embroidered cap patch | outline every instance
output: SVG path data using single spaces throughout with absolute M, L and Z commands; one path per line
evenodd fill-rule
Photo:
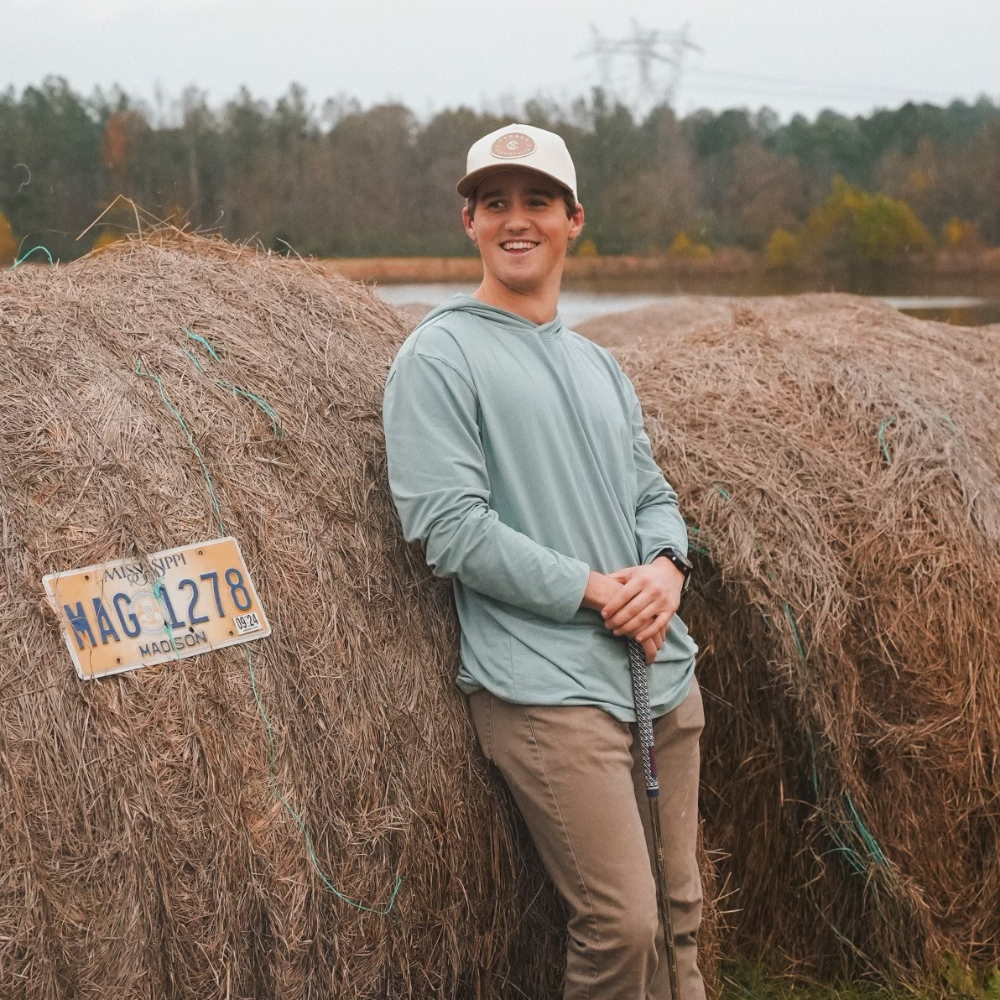
M 503 135 L 494 141 L 491 147 L 492 155 L 499 158 L 516 158 L 528 155 L 534 151 L 536 147 L 533 139 L 524 133 L 512 132 Z

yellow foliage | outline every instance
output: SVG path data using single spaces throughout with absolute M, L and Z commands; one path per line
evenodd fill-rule
M 685 231 L 680 231 L 675 238 L 668 251 L 672 257 L 700 260 L 710 258 L 712 251 L 707 245 L 696 243 Z
M 688 236 L 686 232 L 680 231 L 676 236 L 669 250 L 670 255 L 681 257 L 690 255 L 695 244 L 693 240 Z
M 96 238 L 92 246 L 92 251 L 98 252 L 118 242 L 123 238 L 121 234 L 110 228 L 106 228 L 101 231 Z
M 9 222 L 4 214 L 0 211 L 0 267 L 9 267 L 15 262 L 18 244 Z
M 974 249 L 982 247 L 984 242 L 975 223 L 953 217 L 944 226 L 942 232 L 942 241 L 946 246 L 956 249 Z
M 582 257 L 596 257 L 600 255 L 596 244 L 592 238 L 588 237 L 579 244 L 576 250 L 576 255 Z
M 834 180 L 832 191 L 825 201 L 811 211 L 799 239 L 800 246 L 805 252 L 866 263 L 889 262 L 908 252 L 923 250 L 933 247 L 933 241 L 909 204 L 880 193 L 869 193 L 838 176 Z
M 799 254 L 799 243 L 795 236 L 786 230 L 779 228 L 771 235 L 766 248 L 766 255 L 769 262 L 774 265 L 782 267 L 791 265 Z

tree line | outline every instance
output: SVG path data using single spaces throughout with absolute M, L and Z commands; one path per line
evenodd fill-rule
M 121 194 L 157 217 L 283 250 L 322 256 L 462 255 L 473 251 L 457 220 L 461 202 L 454 189 L 469 147 L 478 137 L 515 119 L 554 130 L 564 137 L 575 161 L 588 224 L 579 251 L 604 254 L 666 252 L 704 254 L 722 245 L 764 252 L 778 265 L 806 255 L 885 261 L 936 246 L 967 248 L 1000 244 L 1000 106 L 986 98 L 946 106 L 913 103 L 855 118 L 826 110 L 811 120 L 799 115 L 784 123 L 769 109 L 701 110 L 680 118 L 666 105 L 639 119 L 597 90 L 565 107 L 537 98 L 506 116 L 459 107 L 422 120 L 400 103 L 365 108 L 344 97 L 315 106 L 298 85 L 273 103 L 254 98 L 246 89 L 216 109 L 196 89 L 186 93 L 170 118 L 122 92 L 81 97 L 63 79 L 51 78 L 36 86 L 0 93 L 0 260 L 41 242 L 59 259 L 69 259 L 135 225 L 121 201 L 81 240 L 78 235 Z

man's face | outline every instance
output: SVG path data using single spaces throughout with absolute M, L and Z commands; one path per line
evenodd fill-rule
M 559 281 L 569 241 L 577 236 L 583 227 L 583 208 L 579 204 L 572 218 L 568 217 L 561 187 L 540 173 L 524 168 L 508 168 L 489 175 L 478 184 L 474 217 L 470 217 L 468 208 L 463 209 L 463 220 L 468 234 L 478 245 L 485 269 L 504 285 L 517 292 L 531 294 L 554 276 Z

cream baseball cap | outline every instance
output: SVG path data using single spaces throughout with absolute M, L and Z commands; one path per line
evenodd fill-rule
M 468 197 L 483 177 L 496 170 L 511 167 L 523 167 L 537 171 L 549 177 L 568 189 L 576 200 L 576 171 L 571 157 L 563 139 L 553 132 L 525 124 L 512 124 L 496 130 L 476 141 L 469 150 L 467 160 L 467 171 L 457 184 L 457 192 L 464 197 Z

